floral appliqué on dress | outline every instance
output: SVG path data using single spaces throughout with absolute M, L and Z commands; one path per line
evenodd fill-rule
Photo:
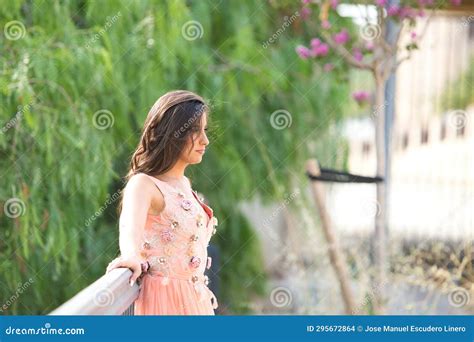
M 163 192 L 165 196 L 165 207 L 160 215 L 149 215 L 148 220 L 152 222 L 145 227 L 141 249 L 141 256 L 149 262 L 148 275 L 152 277 L 161 277 L 161 285 L 168 285 L 171 279 L 177 279 L 189 282 L 194 288 L 200 300 L 210 299 L 213 309 L 218 307 L 216 297 L 208 287 L 209 279 L 203 272 L 211 267 L 212 259 L 206 254 L 210 239 L 216 232 L 218 221 L 210 207 L 203 203 L 195 191 L 191 189 L 192 197 L 186 195 L 182 192 L 176 190 L 170 186 L 166 186 Z M 164 182 L 159 181 L 162 187 Z

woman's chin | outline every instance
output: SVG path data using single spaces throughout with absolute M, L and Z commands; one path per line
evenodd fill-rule
M 201 155 L 197 155 L 199 156 L 194 157 L 191 162 L 191 164 L 197 164 L 201 162 L 203 158 L 203 156 Z

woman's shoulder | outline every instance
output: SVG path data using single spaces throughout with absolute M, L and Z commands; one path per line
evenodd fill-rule
M 148 175 L 144 173 L 136 173 L 129 178 L 126 188 L 129 187 L 135 190 L 131 190 L 143 197 L 144 191 L 150 195 L 152 206 L 159 209 L 163 209 L 165 205 L 165 197 L 166 189 L 162 182 L 152 176 Z
M 130 188 L 135 189 L 138 191 L 149 190 L 153 193 L 156 193 L 156 187 L 159 191 L 163 197 L 166 191 L 166 186 L 165 182 L 163 182 L 150 175 L 143 173 L 136 173 L 130 177 L 127 183 L 126 188 Z
M 144 173 L 137 173 L 133 175 L 128 179 L 126 186 L 133 187 L 139 187 L 143 188 L 144 186 L 148 187 L 152 187 L 154 184 L 152 177 Z

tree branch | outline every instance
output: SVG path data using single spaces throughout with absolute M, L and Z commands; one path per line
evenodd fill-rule
M 333 49 L 342 57 L 352 66 L 360 69 L 371 70 L 374 68 L 371 65 L 361 62 L 355 59 L 352 55 L 346 48 L 341 45 L 336 44 L 330 36 L 325 32 L 321 31 L 320 33 L 325 42 Z
M 405 27 L 404 23 L 406 21 L 402 21 L 400 25 L 400 29 L 397 34 L 397 36 L 394 42 L 391 47 L 392 51 L 392 56 L 396 56 L 395 55 L 398 49 L 398 44 L 400 40 L 402 31 L 403 31 Z M 421 41 L 425 35 L 427 31 L 427 29 L 436 11 L 435 7 L 430 13 L 423 28 L 421 33 L 418 36 L 417 41 Z M 397 60 L 390 70 L 393 74 L 403 62 L 411 58 L 412 53 L 411 49 L 407 55 Z
M 383 10 L 381 7 L 377 6 L 377 18 L 378 24 L 380 28 L 380 36 L 378 37 L 378 41 L 380 41 L 381 45 L 385 52 L 391 54 L 392 52 L 390 44 L 385 40 L 386 33 L 387 27 L 387 21 L 384 17 L 383 14 Z

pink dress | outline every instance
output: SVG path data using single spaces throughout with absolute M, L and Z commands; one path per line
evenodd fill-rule
M 216 297 L 208 287 L 208 278 L 204 274 L 205 269 L 211 267 L 211 259 L 206 252 L 211 236 L 215 234 L 218 222 L 211 208 L 202 202 L 195 191 L 189 187 L 188 193 L 181 192 L 169 184 L 154 177 L 149 176 L 163 194 L 165 201 L 165 209 L 158 215 L 152 215 L 148 214 L 142 241 L 141 254 L 150 264 L 149 272 L 143 275 L 139 296 L 134 304 L 134 315 L 214 315 L 214 311 L 218 306 Z

